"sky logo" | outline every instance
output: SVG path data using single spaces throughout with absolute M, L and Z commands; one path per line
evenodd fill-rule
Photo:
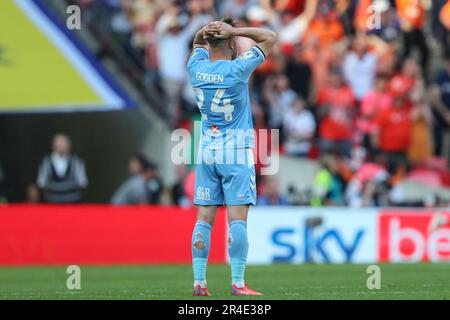
M 359 246 L 362 241 L 365 234 L 364 229 L 360 228 L 356 229 L 353 236 L 350 240 L 344 238 L 337 228 L 326 228 L 324 232 L 322 228 L 312 228 L 305 225 L 301 234 L 302 240 L 302 247 L 298 247 L 290 241 L 293 235 L 300 234 L 295 228 L 284 228 L 275 230 L 271 236 L 272 243 L 277 247 L 283 248 L 283 254 L 278 253 L 273 255 L 272 262 L 277 263 L 292 263 L 299 253 L 303 262 L 317 262 L 330 263 L 337 262 L 335 257 L 337 253 L 344 260 L 338 262 L 352 262 Z

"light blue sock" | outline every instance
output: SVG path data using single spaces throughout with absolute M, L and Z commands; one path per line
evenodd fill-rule
M 235 220 L 230 223 L 229 228 L 228 251 L 230 259 L 231 267 L 232 284 L 236 285 L 238 287 L 243 287 L 245 283 L 244 278 L 245 268 L 247 260 L 248 249 L 247 226 L 246 222 L 242 220 Z
M 203 287 L 207 286 L 206 285 L 206 271 L 208 255 L 209 255 L 210 245 L 211 232 L 212 226 L 206 222 L 201 220 L 198 220 L 195 225 L 192 237 L 192 258 L 194 278 L 194 286 L 199 284 Z

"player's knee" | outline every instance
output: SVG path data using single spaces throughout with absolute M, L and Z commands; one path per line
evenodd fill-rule
M 228 206 L 227 208 L 229 219 L 230 224 L 234 222 L 235 221 L 242 221 L 246 222 L 249 209 L 249 205 L 239 205 L 237 206 Z
M 197 220 L 199 221 L 203 221 L 207 223 L 212 226 L 213 226 L 215 218 L 213 215 L 202 214 L 198 214 L 197 216 Z
M 197 215 L 197 220 L 206 222 L 207 223 L 212 226 L 214 222 L 217 210 L 217 207 L 213 206 L 204 206 L 200 207 L 199 208 Z
M 229 229 L 228 244 L 228 248 L 235 247 L 248 246 L 247 230 L 246 223 L 245 221 L 241 220 L 235 220 L 230 223 Z

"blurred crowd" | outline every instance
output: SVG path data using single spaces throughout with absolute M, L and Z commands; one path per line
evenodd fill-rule
M 395 204 L 396 185 L 411 175 L 424 184 L 450 186 L 448 164 L 450 155 L 450 1 L 444 0 L 208 0 L 75 0 L 82 8 L 84 22 L 107 30 L 142 70 L 147 85 L 157 87 L 165 97 L 165 103 L 174 126 L 188 127 L 198 112 L 187 78 L 185 65 L 190 53 L 193 36 L 200 27 L 220 17 L 229 16 L 239 19 L 239 26 L 269 27 L 278 33 L 279 43 L 251 79 L 250 90 L 255 128 L 279 129 L 281 133 L 281 154 L 317 160 L 321 165 L 306 203 L 316 205 L 346 205 L 362 206 Z M 260 204 L 289 204 L 289 195 L 279 195 L 276 177 L 260 179 Z M 139 179 L 131 179 L 114 194 L 113 202 L 120 203 L 127 197 L 127 190 L 149 179 L 145 174 Z M 190 175 L 188 168 L 177 168 L 181 181 Z M 188 196 L 172 196 L 172 202 L 189 203 Z M 140 161 L 144 172 L 155 170 L 155 165 Z M 245 39 L 240 39 L 238 44 L 242 51 L 252 45 Z

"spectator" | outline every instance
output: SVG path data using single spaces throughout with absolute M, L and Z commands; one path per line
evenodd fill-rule
M 315 120 L 313 114 L 305 107 L 305 103 L 301 98 L 297 98 L 293 104 L 292 110 L 290 110 L 284 114 L 284 132 L 286 137 L 285 146 L 286 151 L 289 155 L 298 156 L 307 156 L 311 148 L 311 142 L 315 132 L 316 126 Z
M 245 16 L 246 12 L 254 5 L 258 3 L 258 0 L 229 0 L 225 1 L 220 1 L 218 12 L 221 17 L 227 17 L 225 16 L 236 17 L 241 18 Z
M 121 0 L 120 5 L 116 5 L 121 9 L 113 13 L 111 21 L 111 29 L 116 37 L 118 41 L 120 41 L 125 46 L 132 30 L 133 5 L 133 1 L 129 0 Z M 114 12 L 116 10 L 110 10 Z
M 354 175 L 346 188 L 345 196 L 348 204 L 352 207 L 362 207 L 387 205 L 387 190 L 386 185 L 389 178 L 389 174 L 384 166 L 384 158 L 378 155 L 374 160 L 368 159 L 368 161 L 362 165 Z
M 433 35 L 442 47 L 443 51 L 447 53 L 450 49 L 450 0 L 434 0 L 432 4 L 431 11 L 431 31 Z
M 404 59 L 401 71 L 401 75 L 410 81 L 412 85 L 409 95 L 413 102 L 421 101 L 425 98 L 426 94 L 426 86 L 423 78 L 421 72 L 420 67 L 417 62 L 415 58 L 409 58 L 405 60 Z
M 189 173 L 188 167 L 184 164 L 179 164 L 181 165 L 176 166 L 176 172 L 177 178 L 176 183 L 172 186 L 171 191 L 171 195 L 172 201 L 175 205 L 185 207 L 190 207 L 192 203 L 191 202 L 186 193 L 185 188 L 186 179 Z
M 277 27 L 279 40 L 282 45 L 287 44 L 299 44 L 311 21 L 316 16 L 318 0 L 294 1 L 285 1 L 286 8 L 282 8 L 282 1 L 278 1 L 275 5 L 275 11 L 263 2 L 271 2 L 268 0 L 263 0 L 262 2 L 264 7 L 267 8 L 270 13 L 272 24 Z M 303 8 L 300 7 L 294 8 L 295 3 L 299 4 L 303 4 Z M 279 14 L 274 15 L 274 11 Z
M 339 171 L 339 165 L 338 160 L 335 156 L 327 155 L 321 158 L 321 168 L 317 172 L 314 178 L 311 203 L 312 206 L 335 205 L 343 205 L 343 197 L 345 184 L 344 180 Z
M 29 184 L 26 189 L 26 194 L 25 203 L 30 204 L 36 204 L 41 202 L 41 198 L 39 190 L 35 184 Z
M 278 179 L 274 176 L 265 176 L 262 193 L 262 195 L 258 197 L 258 205 L 265 206 L 285 206 L 289 205 L 288 199 L 280 193 L 280 189 Z
M 413 48 L 416 47 L 420 52 L 420 61 L 425 81 L 427 79 L 428 75 L 429 50 L 426 38 L 423 31 L 425 24 L 426 17 L 425 4 L 423 0 L 396 0 L 396 6 L 401 28 L 403 35 L 403 45 L 404 47 L 402 55 L 402 60 L 410 56 Z
M 141 51 L 145 49 L 147 45 L 149 45 L 153 35 L 154 27 L 156 16 L 158 12 L 163 6 L 163 0 L 134 0 L 132 4 L 132 14 L 131 19 L 133 30 L 131 40 L 132 45 Z
M 345 37 L 343 25 L 339 18 L 338 13 L 334 5 L 333 1 L 319 1 L 314 17 L 310 23 L 308 28 L 305 34 L 305 40 L 310 41 L 317 41 L 322 48 L 334 44 Z
M 440 9 L 439 12 L 439 19 L 435 19 L 440 22 L 440 33 L 441 33 L 440 37 L 443 48 L 446 53 L 450 53 L 450 0 L 447 0 Z
M 141 174 L 144 170 L 144 163 L 147 161 L 143 155 L 139 153 L 135 153 L 130 156 L 128 164 L 128 171 L 130 175 L 130 176 L 135 175 Z
M 389 91 L 392 98 L 392 102 L 391 107 L 381 113 L 377 120 L 377 130 L 373 133 L 374 144 L 384 153 L 390 169 L 395 169 L 400 165 L 406 164 L 406 154 L 410 145 L 411 129 L 412 125 L 411 120 L 411 110 L 412 106 L 408 93 L 412 86 L 412 82 L 402 76 L 395 76 L 390 82 L 389 87 Z
M 302 39 L 302 44 L 304 51 L 305 60 L 309 62 L 312 69 L 313 79 L 313 83 L 317 90 L 326 84 L 330 68 L 337 58 L 339 49 L 337 48 L 342 44 L 340 40 L 345 40 L 344 29 L 336 11 L 333 7 L 330 1 L 321 1 L 314 18 L 309 25 Z
M 143 174 L 147 183 L 146 188 L 148 196 L 148 204 L 160 204 L 162 191 L 163 191 L 163 185 L 159 175 L 158 168 L 155 164 L 152 163 L 148 166 L 144 166 L 144 170 Z
M 311 97 L 313 92 L 311 84 L 312 80 L 312 71 L 310 66 L 305 60 L 304 54 L 301 46 L 296 45 L 291 47 L 286 45 L 284 48 L 284 52 L 287 56 L 286 70 L 286 74 L 288 78 L 291 85 L 293 91 L 298 95 L 308 102 L 312 100 Z M 288 52 L 292 50 L 292 53 Z
M 135 204 L 159 204 L 161 195 L 163 189 L 162 184 L 158 176 L 156 165 L 148 161 L 143 156 L 140 160 L 142 168 L 142 171 L 135 173 L 122 184 L 114 194 L 111 200 L 111 203 L 116 205 Z
M 319 134 L 320 138 L 319 145 L 320 151 L 323 153 L 337 152 L 347 157 L 350 157 L 352 146 L 353 123 L 356 112 L 355 107 L 355 99 L 350 87 L 345 84 L 342 75 L 339 70 L 334 69 L 330 71 L 328 83 L 326 86 L 319 90 L 317 101 L 319 114 L 321 119 L 319 127 Z
M 377 56 L 368 50 L 368 44 L 366 36 L 362 34 L 358 34 L 354 39 L 352 43 L 352 51 L 346 54 L 343 63 L 343 71 L 345 79 L 352 89 L 356 99 L 359 101 L 372 89 L 377 63 Z
M 191 203 L 193 202 L 195 191 L 195 170 L 191 170 L 187 175 L 185 179 L 184 186 L 183 186 L 186 196 Z
M 190 42 L 193 37 L 200 27 L 201 27 L 213 19 L 208 14 L 197 13 L 190 18 L 182 14 L 179 6 L 172 4 L 169 8 L 160 18 L 156 26 L 156 30 L 158 37 L 158 57 L 163 90 L 166 96 L 167 104 L 167 108 L 173 124 L 177 123 L 180 101 L 182 92 L 186 79 L 186 70 L 185 66 L 189 51 Z
M 354 21 L 353 23 L 354 27 L 358 33 L 365 32 L 363 33 L 370 31 L 369 24 L 371 18 L 373 19 L 372 14 L 373 16 L 373 10 L 371 10 L 370 6 L 373 6 L 372 0 L 360 0 L 354 5 L 356 6 L 354 16 Z
M 450 124 L 450 52 L 446 55 L 443 68 L 438 72 L 431 88 L 431 93 L 434 118 L 434 154 L 438 156 L 443 155 L 444 137 L 446 133 L 449 134 Z
M 373 149 L 370 138 L 376 127 L 376 120 L 379 114 L 388 109 L 391 105 L 391 98 L 387 91 L 387 87 L 388 77 L 382 74 L 376 76 L 373 90 L 369 91 L 363 98 L 360 105 L 360 115 L 357 121 L 358 130 L 363 135 L 363 145 L 369 150 Z
M 75 154 L 71 154 L 71 142 L 69 137 L 64 134 L 58 134 L 53 137 L 53 150 L 51 154 L 44 157 L 39 168 L 37 180 L 37 186 L 43 190 L 44 198 L 45 202 L 52 203 L 76 203 L 81 201 L 82 197 L 81 190 L 87 187 L 88 182 L 85 169 L 84 161 Z
M 431 135 L 432 115 L 431 110 L 428 104 L 425 100 L 421 100 L 414 103 L 411 115 L 412 121 L 410 144 L 408 152 L 408 160 L 413 164 L 420 164 L 425 162 L 432 154 L 432 144 Z
M 263 27 L 273 29 L 278 29 L 280 22 L 277 15 L 274 14 L 271 8 L 265 8 L 264 6 L 256 5 L 252 5 L 246 12 L 244 17 L 246 26 L 251 27 Z M 244 40 L 253 43 L 253 40 L 240 39 L 240 41 Z M 255 2 L 253 1 L 246 1 L 249 3 Z
M 367 10 L 367 7 L 362 7 L 358 8 L 361 15 L 359 23 L 364 29 L 368 35 L 376 35 L 379 39 L 389 43 L 395 41 L 398 36 L 400 32 L 400 27 L 398 19 L 396 13 L 395 9 L 391 5 L 389 0 L 375 0 L 372 5 L 372 0 L 362 0 L 358 3 L 370 3 L 373 7 L 374 10 Z M 374 19 L 374 13 L 378 15 L 379 19 L 378 22 L 376 16 Z M 379 25 L 374 27 L 373 24 L 379 22 Z M 368 21 L 370 22 L 368 26 Z
M 290 87 L 288 78 L 283 74 L 279 74 L 275 76 L 268 78 L 264 84 L 263 95 L 268 105 L 268 124 L 269 128 L 274 128 L 281 129 L 283 125 L 283 115 L 289 110 L 290 110 L 296 98 L 296 94 Z

